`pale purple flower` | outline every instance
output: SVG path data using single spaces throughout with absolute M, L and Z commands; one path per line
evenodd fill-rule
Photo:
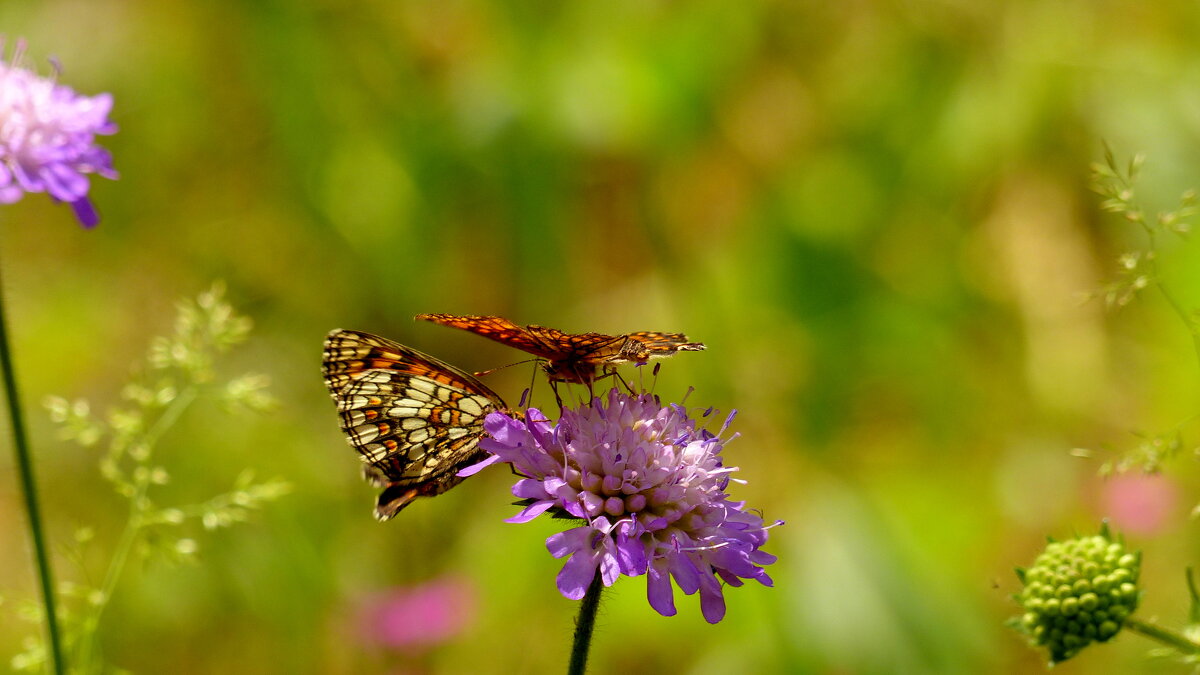
M 0 60 L 0 203 L 15 203 L 26 193 L 46 192 L 56 201 L 70 203 L 79 221 L 86 227 L 93 227 L 100 218 L 88 198 L 89 180 L 86 174 L 95 173 L 110 179 L 117 178 L 110 154 L 94 143 L 96 134 L 114 134 L 118 127 L 107 119 L 112 106 L 112 95 L 104 93 L 91 97 L 81 96 L 52 78 L 40 77 L 21 65 L 25 44 L 19 40 L 11 61 Z
M 759 549 L 769 537 L 760 515 L 744 510 L 744 503 L 731 501 L 725 491 L 735 468 L 722 465 L 723 435 L 733 417 L 732 413 L 716 435 L 696 424 L 682 405 L 663 405 L 652 394 L 629 395 L 615 389 L 585 407 L 564 410 L 555 426 L 537 409 L 526 410 L 523 421 L 495 411 L 484 420 L 488 437 L 479 446 L 494 455 L 465 471 L 472 473 L 495 461 L 508 461 L 522 478 L 511 490 L 526 507 L 508 522 L 526 522 L 549 510 L 584 520 L 584 524 L 549 537 L 546 544 L 553 557 L 568 559 L 557 576 L 558 590 L 569 599 L 581 599 L 598 571 L 605 586 L 611 586 L 621 574 L 632 576 L 647 575 L 648 603 L 663 616 L 675 615 L 672 580 L 687 595 L 699 591 L 702 613 L 709 623 L 719 622 L 726 613 L 722 582 L 737 587 L 750 578 L 770 587 L 773 582 L 762 567 L 775 561 L 775 557 Z

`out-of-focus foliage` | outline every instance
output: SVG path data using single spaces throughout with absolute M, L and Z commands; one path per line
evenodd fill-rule
M 101 620 L 125 578 L 125 567 L 135 552 L 140 563 L 152 558 L 176 563 L 194 560 L 199 545 L 191 535 L 202 528 L 211 531 L 248 520 L 254 511 L 286 494 L 290 486 L 281 479 L 255 483 L 252 470 L 241 471 L 232 489 L 194 503 L 163 506 L 162 488 L 172 481 L 168 468 L 159 463 L 159 443 L 196 400 L 206 397 L 240 407 L 266 413 L 276 401 L 265 391 L 266 377 L 255 373 L 238 376 L 222 384 L 214 383 L 214 360 L 248 337 L 252 321 L 238 314 L 223 298 L 224 289 L 219 283 L 195 300 L 180 303 L 172 334 L 154 337 L 145 361 L 135 368 L 134 380 L 121 387 L 120 404 L 103 416 L 94 414 L 87 399 L 70 400 L 49 395 L 44 403 L 51 420 L 59 426 L 59 438 L 74 440 L 86 449 L 106 445 L 97 463 L 98 476 L 109 483 L 116 495 L 128 501 L 128 513 L 117 542 L 103 555 L 89 548 L 96 535 L 90 524 L 79 528 L 64 558 L 74 566 L 66 574 L 73 580 L 60 584 L 62 655 L 74 673 L 107 672 L 98 635 L 107 626 Z M 34 625 L 24 643 L 25 651 L 10 660 L 14 670 L 45 673 L 50 650 L 42 639 L 46 612 L 39 604 L 35 611 L 24 614 Z
M 489 471 L 381 526 L 318 374 L 322 337 L 335 326 L 378 332 L 468 369 L 495 368 L 523 356 L 477 337 L 410 321 L 417 312 L 493 313 L 573 331 L 682 330 L 709 349 L 666 360 L 656 390 L 671 399 L 696 386 L 689 404 L 739 410 L 740 437 L 725 453 L 741 470 L 732 495 L 789 524 L 772 531 L 775 588 L 731 588 L 726 620 L 710 627 L 688 601 L 672 619 L 648 611 L 642 581 L 623 579 L 604 600 L 591 663 L 596 672 L 1017 672 L 1041 667 L 1040 657 L 1002 623 L 1014 611 L 1012 566 L 1035 556 L 1047 532 L 1093 531 L 1106 496 L 1097 458 L 1070 457 L 1071 447 L 1122 449 L 1171 430 L 1196 412 L 1197 368 L 1189 334 L 1161 298 L 1145 291 L 1116 314 L 1084 299 L 1119 277 L 1118 256 L 1145 247 L 1139 227 L 1102 211 L 1088 179 L 1106 139 L 1120 157 L 1146 152 L 1138 193 L 1149 212 L 1174 207 L 1182 190 L 1200 184 L 1200 9 L 1193 2 L 690 2 L 175 2 L 54 0 L 0 3 L 3 32 L 28 38 L 31 55 L 58 56 L 70 85 L 83 94 L 112 90 L 120 133 L 106 140 L 122 178 L 92 185 L 103 223 L 83 232 L 62 208 L 31 198 L 0 212 L 0 255 L 19 371 L 27 403 L 55 393 L 103 407 L 151 335 L 169 332 L 176 300 L 225 278 L 230 298 L 257 326 L 225 372 L 265 371 L 282 403 L 270 415 L 231 422 L 218 406 L 197 406 L 164 440 L 180 497 L 211 495 L 242 467 L 288 480 L 295 491 L 245 526 L 213 533 L 200 566 L 131 568 L 100 637 L 108 661 L 136 672 L 558 672 L 566 662 L 575 604 L 559 597 L 544 540 L 557 525 L 508 526 L 511 475 Z M 29 420 L 52 539 L 67 542 L 78 523 L 96 523 L 97 549 L 117 539 L 126 507 L 96 476 L 97 452 L 57 439 L 48 418 Z M 359 614 L 373 599 L 448 576 L 469 580 L 474 614 L 457 635 L 415 650 L 369 638 Z M 1195 560 L 1195 469 L 1184 452 L 1168 474 L 1187 495 L 1151 534 L 1132 535 L 1146 588 L 1176 588 L 1179 570 Z M 11 459 L 0 452 L 0 594 L 32 598 L 34 588 Z M 1162 237 L 1156 263 L 1184 307 L 1200 306 L 1200 254 L 1194 241 Z M 1063 672 L 1122 673 L 1146 666 L 1145 645 L 1122 636 L 1062 664 Z M 487 385 L 514 401 L 532 376 L 525 365 L 489 375 Z M 1167 591 L 1147 595 L 1138 611 L 1183 617 L 1188 599 Z M 0 604 L 0 655 L 19 652 L 24 627 Z

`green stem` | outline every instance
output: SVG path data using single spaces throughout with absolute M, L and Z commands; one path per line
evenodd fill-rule
M 603 585 L 598 569 L 584 597 L 581 602 L 579 614 L 577 618 L 573 644 L 569 666 L 568 675 L 584 675 L 586 668 L 586 663 Z
M 1160 642 L 1184 654 L 1195 654 L 1200 653 L 1200 644 L 1193 641 L 1174 631 L 1131 617 L 1125 620 L 1124 628 Z
M 46 546 L 32 461 L 30 454 L 4 315 L 3 305 L 0 301 L 0 364 L 2 368 L 17 463 L 33 545 L 35 562 L 40 582 L 42 599 L 45 615 L 49 658 L 54 674 L 62 675 L 66 669 L 62 654 L 57 617 L 52 571 Z
M 1177 315 L 1181 318 L 1188 330 L 1193 342 L 1193 346 L 1199 361 L 1200 359 L 1200 331 L 1195 320 L 1191 317 L 1183 307 L 1169 291 L 1161 281 L 1156 281 L 1155 283 L 1160 292 Z
M 1185 576 L 1190 598 L 1189 623 L 1194 624 L 1200 623 L 1200 593 L 1197 589 L 1194 577 L 1194 569 L 1190 566 L 1186 568 Z
M 139 472 L 134 471 L 134 492 L 130 497 L 130 516 L 123 530 L 105 574 L 97 600 L 85 622 L 81 638 L 82 644 L 79 651 L 80 662 L 85 669 L 89 667 L 96 656 L 95 646 L 100 619 L 109 602 L 144 523 L 147 504 L 146 495 L 151 482 L 148 471 Z M 191 387 L 180 393 L 138 443 L 152 449 L 161 436 L 178 418 L 197 396 L 196 387 Z M 149 464 L 150 453 L 146 453 L 143 459 L 138 461 L 139 467 Z
M 1200 360 L 1200 326 L 1169 290 L 1162 280 L 1157 257 L 1158 253 L 1156 232 L 1149 225 L 1143 222 L 1147 232 L 1150 252 L 1150 275 L 1159 291 L 1175 313 L 1183 322 L 1191 337 L 1198 360 Z

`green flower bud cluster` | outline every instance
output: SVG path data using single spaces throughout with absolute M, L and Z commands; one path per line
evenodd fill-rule
M 1118 633 L 1126 620 L 1136 608 L 1139 599 L 1138 580 L 1141 554 L 1128 553 L 1123 543 L 1111 540 L 1106 530 L 1099 535 L 1049 543 L 1030 569 L 1017 571 L 1025 586 L 1017 599 L 1026 611 L 1017 621 L 1017 628 L 1029 635 L 1034 645 L 1047 647 L 1053 664 L 1070 658 L 1092 642 L 1105 642 Z

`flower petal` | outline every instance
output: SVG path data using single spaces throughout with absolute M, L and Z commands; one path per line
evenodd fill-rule
M 653 609 L 663 616 L 674 616 L 677 612 L 673 598 L 673 588 L 670 580 L 670 576 L 665 567 L 657 564 L 650 564 L 647 575 L 647 596 L 649 603 Z
M 629 576 L 638 576 L 646 572 L 648 561 L 645 550 L 645 546 L 639 539 L 629 537 L 625 535 L 618 535 L 617 542 L 615 547 L 617 560 L 620 564 L 622 572 Z
M 557 576 L 557 586 L 563 596 L 572 600 L 579 600 L 584 596 L 596 572 L 596 556 L 582 551 L 572 556 L 564 565 Z
M 548 499 L 552 498 L 552 494 L 546 490 L 546 486 L 543 481 L 535 479 L 520 479 L 513 487 L 511 493 L 518 498 Z
M 516 515 L 512 516 L 504 521 L 510 523 L 523 523 L 532 520 L 554 506 L 554 502 L 550 501 L 540 501 L 529 505 Z
M 479 472 L 483 469 L 501 460 L 498 456 L 491 455 L 481 461 L 466 467 L 457 472 L 456 476 L 463 477 L 467 477 L 475 474 Z
M 693 562 L 690 555 L 681 552 L 669 556 L 667 560 L 672 577 L 683 592 L 688 595 L 694 594 L 700 586 L 700 571 Z
M 718 582 L 713 589 L 709 584 L 703 585 L 700 590 L 700 598 L 702 614 L 707 622 L 711 624 L 717 623 L 723 619 L 726 611 L 726 606 L 720 584 Z
M 577 551 L 585 550 L 590 551 L 591 547 L 590 541 L 594 531 L 589 526 L 582 526 L 551 535 L 546 541 L 546 547 L 554 558 L 561 558 Z
M 611 549 L 600 552 L 598 556 L 599 560 L 599 570 L 604 586 L 608 587 L 613 585 L 621 573 L 620 566 L 615 555 L 615 551 L 611 539 L 605 539 L 606 549 Z

